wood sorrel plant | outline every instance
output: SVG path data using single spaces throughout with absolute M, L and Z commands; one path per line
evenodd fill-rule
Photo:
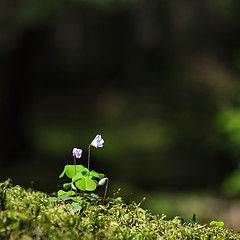
M 77 197 L 77 193 L 78 189 L 84 193 L 86 191 L 94 191 L 99 185 L 103 185 L 107 182 L 105 191 L 104 195 L 104 199 L 105 199 L 108 183 L 108 178 L 102 173 L 97 173 L 96 171 L 92 170 L 90 172 L 89 166 L 90 168 L 90 147 L 93 146 L 97 148 L 99 147 L 103 147 L 104 140 L 101 137 L 101 135 L 97 135 L 91 143 L 88 148 L 88 168 L 87 168 L 82 165 L 77 165 L 76 162 L 76 158 L 81 158 L 82 154 L 82 150 L 78 148 L 73 148 L 72 153 L 72 154 L 74 158 L 74 165 L 65 165 L 63 172 L 60 174 L 59 178 L 61 178 L 66 174 L 67 177 L 71 179 L 71 182 L 63 184 L 63 188 L 69 191 L 60 190 L 57 192 L 58 196 L 64 195 L 65 194 L 70 196 L 76 194 Z M 96 178 L 100 180 L 98 182 Z

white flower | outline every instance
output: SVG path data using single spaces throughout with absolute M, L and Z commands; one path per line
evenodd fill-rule
M 77 148 L 73 148 L 72 152 L 73 156 L 77 157 L 75 158 L 80 158 L 82 154 L 82 150 Z
M 92 142 L 91 141 L 91 145 L 97 148 L 99 147 L 103 147 L 104 140 L 101 138 L 101 135 L 96 135 L 96 136 Z

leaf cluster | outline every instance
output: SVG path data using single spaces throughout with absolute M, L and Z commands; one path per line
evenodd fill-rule
M 94 179 L 96 178 L 100 179 L 105 177 L 105 175 L 101 173 L 100 174 L 95 171 L 94 170 L 90 171 L 82 165 L 66 165 L 64 168 L 63 172 L 60 174 L 59 178 L 61 178 L 66 174 L 67 177 L 71 179 L 71 181 L 72 182 L 63 184 L 63 188 L 66 190 L 71 189 L 71 190 L 67 192 L 63 190 L 58 190 L 58 195 L 60 196 L 67 193 L 71 195 L 75 195 L 73 190 L 77 191 L 77 188 L 82 191 L 94 191 L 97 187 L 99 182 Z
M 215 225 L 219 227 L 223 227 L 224 226 L 224 222 L 220 221 L 211 221 L 209 224 L 210 226 Z

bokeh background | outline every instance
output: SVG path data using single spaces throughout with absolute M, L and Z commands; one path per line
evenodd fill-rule
M 65 180 L 57 179 L 65 164 L 72 164 L 73 160 L 71 153 L 73 147 L 83 148 L 83 155 L 78 163 L 87 164 L 87 147 L 96 134 L 101 134 L 105 141 L 103 149 L 91 149 L 91 168 L 108 176 L 110 180 L 109 194 L 121 187 L 120 195 L 128 201 L 133 200 L 140 202 L 143 196 L 147 196 L 147 201 L 141 205 L 156 214 L 166 213 L 169 218 L 179 214 L 189 220 L 195 212 L 198 221 L 220 220 L 235 230 L 240 230 L 240 204 L 239 200 L 240 184 L 240 30 L 240 1 L 236 0 L 189 1 L 181 0 L 154 0 L 150 1 L 138 0 L 105 0 L 17 1 L 1 0 L 0 5 L 0 96 L 1 122 L 0 181 L 11 178 L 14 184 L 30 187 L 50 193 L 55 192 Z

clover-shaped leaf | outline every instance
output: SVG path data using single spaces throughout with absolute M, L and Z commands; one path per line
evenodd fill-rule
M 94 177 L 99 177 L 99 175 L 96 171 L 92 170 L 90 173 L 91 176 Z
M 224 222 L 219 221 L 221 222 L 213 221 L 211 221 L 209 225 L 214 225 L 214 224 L 219 227 L 220 227 L 224 226 Z
M 78 173 L 72 177 L 72 181 L 73 183 L 78 180 L 84 177 L 82 174 L 83 173 Z
M 71 183 L 67 183 L 63 184 L 63 189 L 67 190 L 71 187 Z
M 90 173 L 88 169 L 84 167 L 81 173 L 85 176 L 88 176 L 89 178 L 90 174 Z
M 76 188 L 74 184 L 73 183 L 72 181 L 71 183 L 67 183 L 63 184 L 63 189 L 67 190 L 71 188 L 71 189 L 76 190 Z
M 66 177 L 72 178 L 75 174 L 80 172 L 81 173 L 84 169 L 85 167 L 82 165 L 66 165 L 63 171 L 59 177 L 60 178 L 64 176 L 65 173 L 68 176 Z
M 57 193 L 57 194 L 59 197 L 63 197 L 64 200 L 64 197 L 68 198 L 69 196 L 74 195 L 74 191 L 71 191 L 71 190 L 67 192 L 63 190 L 59 190 Z
M 76 181 L 75 185 L 81 190 L 84 191 L 93 191 L 97 188 L 97 184 L 94 181 L 87 177 L 84 177 L 80 179 L 81 180 Z
M 95 177 L 100 178 L 98 179 L 104 178 L 105 175 L 101 173 L 100 174 L 93 170 L 90 172 L 90 175 L 93 179 Z

